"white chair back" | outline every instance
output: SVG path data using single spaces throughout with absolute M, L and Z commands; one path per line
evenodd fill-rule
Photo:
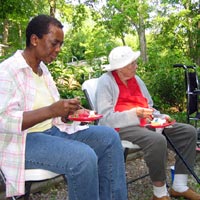
M 98 81 L 100 79 L 96 78 L 91 78 L 93 79 L 86 80 L 82 85 L 82 89 L 84 92 L 89 103 L 90 109 L 95 110 L 95 97 Z

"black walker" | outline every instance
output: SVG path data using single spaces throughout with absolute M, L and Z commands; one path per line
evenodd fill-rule
M 187 66 L 183 64 L 175 64 L 174 67 L 177 68 L 183 68 L 185 72 L 185 76 L 186 92 L 187 110 L 187 123 L 190 125 L 193 119 L 194 125 L 197 129 L 197 124 L 200 119 L 199 104 L 199 98 L 200 92 L 198 75 L 195 64 L 194 66 Z
M 198 75 L 195 64 L 194 66 L 187 66 L 183 64 L 174 64 L 173 66 L 176 68 L 183 68 L 185 72 L 185 76 L 186 92 L 187 114 L 186 119 L 188 124 L 191 124 L 192 119 L 194 123 L 194 125 L 197 129 L 197 124 L 200 119 L 199 104 L 199 94 L 200 96 L 199 82 Z M 187 168 L 199 184 L 200 184 L 200 180 L 194 171 L 190 168 L 189 164 L 185 161 L 183 157 L 180 153 L 178 149 L 174 146 L 173 142 L 169 139 L 167 135 L 163 133 L 165 136 L 167 140 L 173 148 L 177 154 L 183 162 Z M 197 141 L 197 146 L 198 148 L 199 141 Z

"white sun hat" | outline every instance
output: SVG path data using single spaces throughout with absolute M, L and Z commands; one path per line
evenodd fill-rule
M 110 53 L 108 59 L 109 60 L 109 64 L 107 65 L 103 65 L 102 68 L 107 71 L 111 71 L 122 68 L 126 66 L 137 59 L 140 55 L 140 51 L 136 51 L 134 52 L 130 47 L 126 46 L 121 46 L 114 48 Z

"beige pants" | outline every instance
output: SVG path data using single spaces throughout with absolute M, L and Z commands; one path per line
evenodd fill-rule
M 149 169 L 150 177 L 152 181 L 166 181 L 166 172 L 165 174 L 166 169 L 167 153 L 167 148 L 174 150 L 167 142 L 166 138 L 162 134 L 149 129 L 137 126 L 129 126 L 131 127 L 121 128 L 119 132 L 121 138 L 132 142 L 139 145 L 142 149 L 144 153 L 144 159 Z M 166 128 L 163 130 L 168 136 L 174 144 L 186 161 L 192 169 L 194 167 L 196 152 L 196 146 L 197 134 L 196 130 L 193 126 L 186 124 L 179 123 L 175 123 L 172 128 Z M 175 174 L 187 174 L 189 173 L 186 167 L 180 158 L 176 155 L 175 170 Z

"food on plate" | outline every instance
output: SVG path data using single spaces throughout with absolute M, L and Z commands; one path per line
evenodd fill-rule
M 77 111 L 72 115 L 70 115 L 69 114 L 68 119 L 72 121 L 89 122 L 94 121 L 103 117 L 103 116 L 96 113 L 95 111 L 86 109 L 82 109 Z
M 161 126 L 165 123 L 167 122 L 166 119 L 159 118 L 155 118 L 151 121 L 151 125 L 154 126 Z
M 96 112 L 92 110 L 87 110 L 86 108 L 85 110 L 81 110 L 76 112 L 72 115 L 69 117 L 78 118 L 89 118 L 96 117 Z
M 164 117 L 166 118 L 155 118 L 149 123 L 153 126 L 161 126 L 165 124 L 168 124 L 174 121 L 174 119 L 169 117 Z
M 89 113 L 89 116 L 87 117 L 95 117 L 96 115 L 95 111 L 91 110 Z

